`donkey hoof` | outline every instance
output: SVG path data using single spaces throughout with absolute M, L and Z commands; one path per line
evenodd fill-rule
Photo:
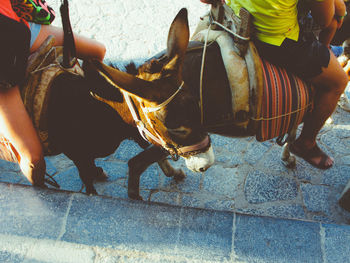
M 108 176 L 101 167 L 97 167 L 97 171 L 96 175 L 94 179 L 95 179 L 95 181 L 101 182 L 106 181 L 108 180 Z
M 97 195 L 98 195 L 97 191 L 93 188 L 94 189 L 88 189 L 90 190 L 86 189 L 86 194 L 90 196 Z
M 282 159 L 283 164 L 288 168 L 292 169 L 296 167 L 296 157 L 294 156 L 288 156 L 290 157 L 286 159 Z
M 174 180 L 177 182 L 183 181 L 186 177 L 186 175 L 181 169 L 177 169 L 179 170 L 176 170 L 173 176 Z
M 143 200 L 143 198 L 138 194 L 132 193 L 128 193 L 129 198 L 133 200 Z

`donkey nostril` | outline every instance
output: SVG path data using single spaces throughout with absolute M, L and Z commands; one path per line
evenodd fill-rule
M 201 172 L 205 172 L 207 170 L 204 168 L 200 168 L 199 171 Z

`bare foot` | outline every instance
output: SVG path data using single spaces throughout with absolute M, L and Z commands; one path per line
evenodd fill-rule
M 291 145 L 290 146 L 290 151 L 294 154 L 302 158 L 309 163 L 315 167 L 321 169 L 328 169 L 333 166 L 334 160 L 334 159 L 325 153 L 315 144 L 312 148 L 308 149 L 307 148 L 296 141 L 296 142 Z

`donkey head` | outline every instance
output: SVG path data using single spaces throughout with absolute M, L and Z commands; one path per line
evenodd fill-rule
M 97 98 L 113 107 L 122 117 L 125 121 L 131 124 L 136 124 L 144 137 L 153 144 L 163 146 L 173 157 L 179 155 L 185 158 L 188 169 L 196 171 L 204 171 L 214 163 L 214 156 L 208 135 L 200 123 L 200 109 L 198 103 L 182 79 L 182 66 L 189 39 L 189 30 L 186 9 L 182 9 L 177 15 L 173 22 L 169 31 L 167 45 L 167 54 L 157 60 L 152 60 L 139 67 L 135 75 L 120 71 L 97 61 L 91 61 L 85 62 L 84 70 L 96 72 L 112 85 L 100 85 L 95 92 Z M 121 90 L 124 98 L 116 102 L 107 95 L 113 92 L 105 90 L 111 88 Z M 126 103 L 130 108 L 126 111 Z M 134 106 L 135 112 L 130 114 L 133 110 Z M 134 115 L 132 120 L 130 115 Z

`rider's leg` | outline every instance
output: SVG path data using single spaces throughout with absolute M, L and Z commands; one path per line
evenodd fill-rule
M 23 24 L 4 16 L 0 15 L 0 31 L 5 33 L 0 42 L 0 128 L 1 132 L 11 143 L 16 149 L 19 155 L 18 161 L 23 172 L 30 182 L 36 185 L 43 185 L 45 170 L 45 163 L 40 141 L 31 121 L 22 102 L 18 86 L 24 79 L 27 60 L 29 54 L 30 38 L 30 30 Z
M 43 186 L 46 166 L 40 141 L 31 121 L 22 102 L 18 86 L 8 89 L 0 90 L 0 129 L 3 134 L 13 145 L 18 152 L 20 157 L 18 161 L 21 169 L 26 178 L 34 185 Z
M 259 53 L 271 62 L 287 69 L 304 79 L 309 79 L 314 84 L 316 92 L 314 100 L 314 108 L 311 114 L 306 117 L 301 135 L 290 147 L 291 151 L 318 168 L 326 169 L 333 165 L 333 159 L 326 155 L 316 144 L 316 137 L 325 122 L 335 109 L 339 98 L 346 86 L 348 79 L 343 69 L 332 52 L 323 44 L 315 40 L 304 40 L 300 37 L 297 42 L 292 40 L 287 39 L 278 47 L 257 41 L 256 43 Z
M 319 34 L 319 41 L 329 47 L 334 36 L 336 32 L 338 27 L 338 23 L 336 19 L 333 19 L 332 21 L 327 27 L 323 28 Z
M 301 134 L 293 145 L 298 149 L 298 152 L 304 152 L 304 155 L 307 155 L 307 152 L 316 147 L 316 137 L 318 133 L 323 126 L 325 122 L 333 112 L 342 93 L 343 93 L 348 81 L 347 76 L 334 55 L 331 52 L 330 57 L 329 65 L 323 69 L 321 74 L 311 79 L 311 81 L 314 85 L 316 90 L 315 95 L 313 111 L 306 117 Z M 316 150 L 320 153 L 310 157 L 309 162 L 317 166 L 319 165 L 322 160 L 322 156 L 324 153 L 319 149 Z M 329 168 L 333 163 L 333 159 L 327 156 L 324 162 L 323 168 Z
M 95 58 L 101 61 L 103 60 L 106 52 L 105 46 L 101 43 L 93 39 L 88 38 L 74 33 L 75 44 L 78 58 L 84 59 L 85 58 Z M 53 35 L 56 41 L 55 44 L 57 47 L 63 45 L 63 28 L 57 27 L 50 25 L 41 25 L 41 29 L 37 37 L 30 50 L 30 52 L 33 52 L 39 48 L 39 47 L 45 40 L 49 35 Z

